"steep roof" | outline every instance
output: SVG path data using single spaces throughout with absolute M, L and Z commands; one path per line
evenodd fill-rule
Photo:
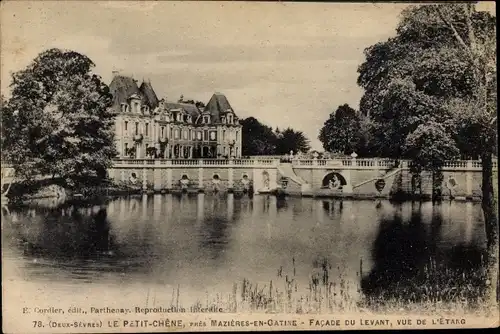
M 234 112 L 226 96 L 220 93 L 214 93 L 213 95 L 205 107 L 205 111 L 207 111 L 211 114 L 212 122 L 219 122 L 221 119 L 221 115 L 229 110 Z
M 113 96 L 113 108 L 120 107 L 121 103 L 125 103 L 127 100 L 127 98 L 134 94 L 141 96 L 142 95 L 138 87 L 136 82 L 133 78 L 119 75 L 116 75 L 113 79 L 109 86 L 110 92 Z
M 192 117 L 194 121 L 199 114 L 200 114 L 200 110 L 195 106 L 197 105 L 187 103 L 169 102 L 165 102 L 165 107 L 168 109 L 184 109 L 188 114 L 192 116 Z
M 142 82 L 142 83 L 139 89 L 141 92 L 143 96 L 143 102 L 147 105 L 152 109 L 156 108 L 158 106 L 159 102 L 158 98 L 150 82 Z

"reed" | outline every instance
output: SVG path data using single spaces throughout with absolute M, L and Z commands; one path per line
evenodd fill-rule
M 228 313 L 244 312 L 248 313 L 323 314 L 364 314 L 369 313 L 400 314 L 405 313 L 429 315 L 442 314 L 495 314 L 496 306 L 488 304 L 484 289 L 487 284 L 485 271 L 464 271 L 438 266 L 431 261 L 416 277 L 401 280 L 393 283 L 387 288 L 369 293 L 362 291 L 360 281 L 363 276 L 362 259 L 355 279 L 348 279 L 346 274 L 347 268 L 344 263 L 333 269 L 326 259 L 315 261 L 307 285 L 301 287 L 296 276 L 295 260 L 293 258 L 291 274 L 284 273 L 282 266 L 277 272 L 276 278 L 270 279 L 267 284 L 260 284 L 245 278 L 240 282 L 235 282 L 230 293 L 217 293 L 211 297 L 206 293 L 206 307 L 215 306 Z M 177 287 L 176 307 L 181 307 L 179 300 L 180 287 Z M 192 307 L 201 306 L 201 302 L 197 301 Z

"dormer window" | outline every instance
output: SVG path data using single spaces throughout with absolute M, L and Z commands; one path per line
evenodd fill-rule
M 192 119 L 191 115 L 188 115 L 187 117 L 187 121 L 188 123 L 192 123 Z
M 234 115 L 230 114 L 228 116 L 228 123 L 231 124 L 233 123 L 233 116 Z
M 127 103 L 122 103 L 121 106 L 121 111 L 123 112 L 127 112 L 129 111 L 129 107 Z
M 210 116 L 208 115 L 204 115 L 203 118 L 203 124 L 209 124 L 210 122 Z
M 134 113 L 138 113 L 140 112 L 139 108 L 139 104 L 136 102 L 132 102 L 131 105 L 131 111 Z
M 177 115 L 177 120 L 178 122 L 182 122 L 183 120 L 183 116 L 182 112 L 179 112 Z
M 224 116 L 221 117 L 221 122 L 224 123 L 226 123 L 226 117 Z

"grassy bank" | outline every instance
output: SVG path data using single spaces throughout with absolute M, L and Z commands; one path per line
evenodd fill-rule
M 240 282 L 235 282 L 231 292 L 216 293 L 190 305 L 182 305 L 182 288 L 179 286 L 173 289 L 172 294 L 171 307 L 190 309 L 192 307 L 199 308 L 203 307 L 221 309 L 227 313 L 247 312 L 260 313 L 319 314 L 372 314 L 467 315 L 475 314 L 485 316 L 497 314 L 498 307 L 488 302 L 488 285 L 484 271 L 459 271 L 431 265 L 425 267 L 414 277 L 392 283 L 390 287 L 382 291 L 366 291 L 360 283 L 371 274 L 364 276 L 361 263 L 355 280 L 348 279 L 345 273 L 347 268 L 337 267 L 335 277 L 327 261 L 319 263 L 312 272 L 307 286 L 300 286 L 294 274 L 296 269 L 290 276 L 278 271 L 277 277 L 266 284 L 260 284 L 244 279 Z
M 116 182 L 112 180 L 97 181 L 93 180 L 89 180 L 86 182 L 75 183 L 73 186 L 69 186 L 65 181 L 59 178 L 27 181 L 13 183 L 7 196 L 13 202 L 23 202 L 21 201 L 49 198 L 60 198 L 65 200 L 78 199 L 94 199 L 102 197 L 127 195 L 134 194 L 138 194 L 142 193 L 142 187 L 128 184 L 124 182 Z

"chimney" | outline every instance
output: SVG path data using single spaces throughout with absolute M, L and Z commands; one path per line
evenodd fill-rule
M 115 70 L 111 72 L 113 73 L 112 74 L 113 78 L 119 75 L 119 71 Z

